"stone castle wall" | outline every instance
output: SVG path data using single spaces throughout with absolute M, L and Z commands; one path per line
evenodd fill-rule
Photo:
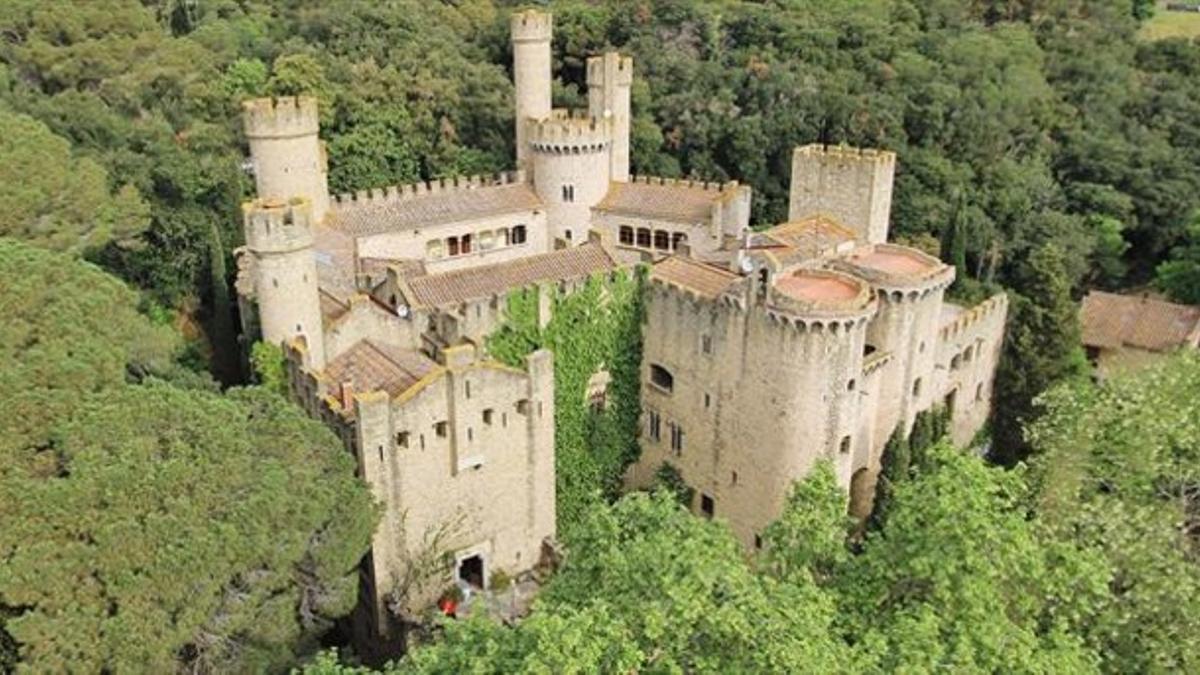
M 863 242 L 882 243 L 887 241 L 895 161 L 895 154 L 891 152 L 835 146 L 808 145 L 796 148 L 793 154 L 789 209 L 789 221 L 796 221 L 815 215 L 827 215 L 853 230 Z
M 278 99 L 264 98 L 243 102 L 243 126 L 249 145 L 256 183 L 256 193 L 259 197 L 286 200 L 295 197 L 304 197 L 311 201 L 313 218 L 318 222 L 323 221 L 328 209 L 327 162 L 323 146 L 318 138 L 319 122 L 316 99 L 309 97 L 287 97 Z

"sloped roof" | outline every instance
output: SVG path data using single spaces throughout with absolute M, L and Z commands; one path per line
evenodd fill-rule
M 393 397 L 402 394 L 435 369 L 437 364 L 419 352 L 365 340 L 361 340 L 330 362 L 324 370 L 324 377 L 334 387 L 349 383 L 355 393 L 382 391 Z
M 600 211 L 689 224 L 706 221 L 711 218 L 712 205 L 728 195 L 711 184 L 693 184 L 678 182 L 665 184 L 641 182 L 614 182 L 610 183 L 606 197 L 593 209 Z
M 505 262 L 459 270 L 413 277 L 405 279 L 412 294 L 411 300 L 415 306 L 433 307 L 457 304 L 502 294 L 510 290 L 541 282 L 570 280 L 588 277 L 594 273 L 613 269 L 618 265 L 603 247 L 595 243 L 588 243 L 579 246 Z
M 723 293 L 740 278 L 737 274 L 718 267 L 678 256 L 671 256 L 654 265 L 651 274 L 651 279 L 657 279 L 686 289 L 708 298 L 715 298 Z
M 1130 346 L 1153 351 L 1165 351 L 1184 345 L 1195 346 L 1200 339 L 1200 307 L 1181 305 L 1141 296 L 1131 296 L 1092 291 L 1082 300 L 1081 321 L 1084 345 L 1111 348 Z
M 478 219 L 490 216 L 542 208 L 542 203 L 530 185 L 523 183 L 470 187 L 461 187 L 397 199 L 383 199 L 344 203 L 335 206 L 328 226 L 353 236 L 368 236 L 389 232 Z
M 749 243 L 750 248 L 764 250 L 782 266 L 808 261 L 835 253 L 842 245 L 855 240 L 854 232 L 826 216 L 814 216 L 803 220 L 784 223 L 752 236 Z

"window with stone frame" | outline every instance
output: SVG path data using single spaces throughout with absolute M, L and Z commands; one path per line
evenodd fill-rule
M 632 226 L 619 226 L 619 243 L 623 245 L 632 246 L 634 243 L 634 231 Z

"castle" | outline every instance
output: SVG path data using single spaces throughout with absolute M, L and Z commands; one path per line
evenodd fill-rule
M 908 429 L 917 413 L 940 404 L 950 409 L 954 439 L 965 443 L 984 423 L 1007 309 L 1003 295 L 968 310 L 943 301 L 955 270 L 921 251 L 886 243 L 895 159 L 892 153 L 818 146 L 799 147 L 794 154 L 789 222 L 758 233 L 749 228 L 751 191 L 743 185 L 630 176 L 630 59 L 611 53 L 587 59 L 588 110 L 575 112 L 551 109 L 551 16 L 527 10 L 511 17 L 515 88 L 516 169 L 500 176 L 458 178 L 330 196 L 315 100 L 306 97 L 247 101 L 242 112 L 259 198 L 244 206 L 245 247 L 238 251 L 238 289 L 245 333 L 285 347 L 293 398 L 340 435 L 384 510 L 364 571 L 363 596 L 376 632 L 388 632 L 388 604 L 400 590 L 413 610 L 456 580 L 484 588 L 497 570 L 516 575 L 536 565 L 555 538 L 554 355 L 535 351 L 520 370 L 490 360 L 484 339 L 503 322 L 504 298 L 513 289 L 537 289 L 539 321 L 548 321 L 552 294 L 637 263 L 651 265 L 644 330 L 642 456 L 627 472 L 630 487 L 647 486 L 664 463 L 673 466 L 696 493 L 693 511 L 726 519 L 749 550 L 781 508 L 790 488 L 820 457 L 833 460 L 857 516 L 868 511 L 881 450 L 894 428 Z M 445 576 L 422 577 L 418 565 L 442 551 L 454 559 Z

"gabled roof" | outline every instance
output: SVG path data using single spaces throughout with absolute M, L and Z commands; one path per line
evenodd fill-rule
M 468 301 L 487 298 L 505 293 L 509 290 L 543 282 L 565 281 L 585 278 L 595 273 L 614 269 L 618 265 L 603 247 L 595 243 L 588 243 L 579 246 L 505 262 L 459 270 L 413 277 L 405 279 L 411 294 L 409 299 L 416 307 L 436 307 L 459 304 Z
M 1088 346 L 1111 348 L 1130 346 L 1157 352 L 1167 351 L 1180 346 L 1196 346 L 1200 339 L 1200 307 L 1181 305 L 1142 296 L 1131 296 L 1092 291 L 1083 300 L 1081 311 L 1083 343 Z
M 740 279 L 739 275 L 718 267 L 679 256 L 671 256 L 654 265 L 650 275 L 651 280 L 657 280 L 686 289 L 706 298 L 716 298 L 726 291 L 733 284 Z
M 710 221 L 713 204 L 726 198 L 732 188 L 721 189 L 713 184 L 674 181 L 666 182 L 614 182 L 610 183 L 606 196 L 594 209 L 598 211 L 689 224 Z
M 490 216 L 541 209 L 543 204 L 530 185 L 522 182 L 511 184 L 454 188 L 391 199 L 376 199 L 342 203 L 335 205 L 328 226 L 352 236 L 368 236 L 390 232 L 479 219 Z
M 834 254 L 843 250 L 844 245 L 855 241 L 855 233 L 829 217 L 817 215 L 798 221 L 787 222 L 751 236 L 748 246 L 753 250 L 761 250 L 775 260 L 777 264 L 784 267 Z
M 327 364 L 323 373 L 324 379 L 335 388 L 347 383 L 357 393 L 383 391 L 393 398 L 402 394 L 439 366 L 418 351 L 404 349 L 367 340 L 361 340 Z

